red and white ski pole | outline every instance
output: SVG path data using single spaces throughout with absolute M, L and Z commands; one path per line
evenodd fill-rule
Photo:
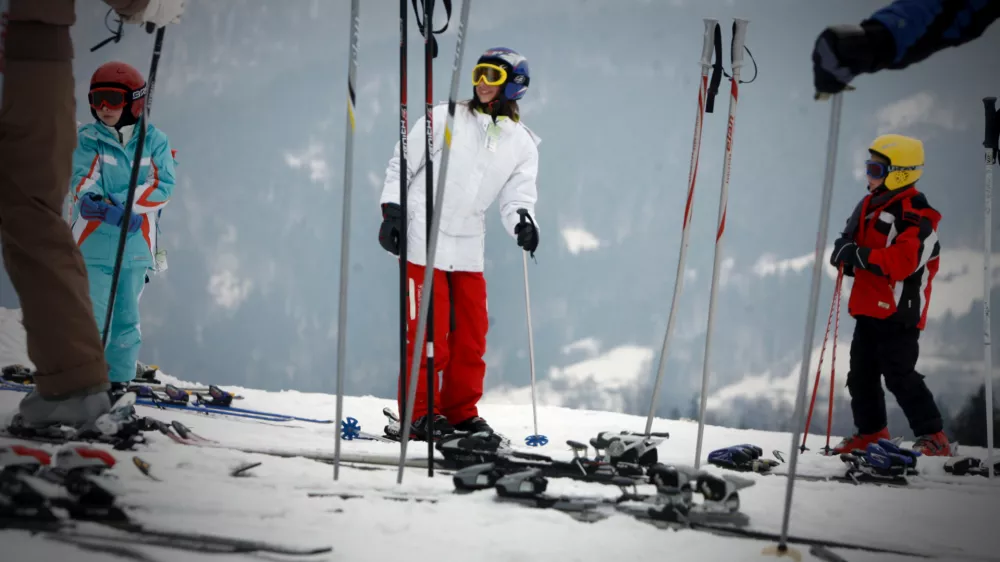
M 722 242 L 725 226 L 735 121 L 738 98 L 740 70 L 743 64 L 743 53 L 748 20 L 736 18 L 733 25 L 733 34 L 731 52 L 732 63 L 731 92 L 719 208 L 714 260 L 704 354 L 697 440 L 694 467 L 699 469 L 703 441 L 705 412 L 707 403 L 708 382 L 710 369 L 710 358 L 716 297 L 722 252 Z
M 835 302 L 834 334 L 833 341 L 831 363 L 830 389 L 828 400 L 828 415 L 826 435 L 826 441 L 824 454 L 829 455 L 831 452 L 830 445 L 830 441 L 832 425 L 832 419 L 835 391 L 835 380 L 836 358 L 837 345 L 839 332 L 839 323 L 842 291 L 843 275 L 842 266 L 839 270 L 838 277 L 835 289 Z
M 803 432 L 803 437 L 800 449 L 803 452 L 807 450 L 806 443 L 820 380 L 825 351 L 829 337 L 830 327 L 836 313 L 837 319 L 834 334 L 833 354 L 831 370 L 830 408 L 828 417 L 827 440 L 827 451 L 829 447 L 830 429 L 832 417 L 833 394 L 834 390 L 833 381 L 835 370 L 835 359 L 837 336 L 839 329 L 839 310 L 841 287 L 843 276 L 843 266 L 838 267 L 838 275 L 829 313 L 815 377 L 809 408 Z
M 716 19 L 704 18 L 703 50 L 700 61 L 701 67 L 701 79 L 699 84 L 698 101 L 689 172 L 687 196 L 683 220 L 682 238 L 672 301 L 665 335 L 662 346 L 645 429 L 646 438 L 650 437 L 652 422 L 656 409 L 658 396 L 665 368 L 670 339 L 673 331 L 678 301 L 683 287 L 683 278 L 690 231 L 690 221 L 693 205 L 701 142 L 704 113 L 713 111 L 714 100 L 722 74 L 721 31 Z M 712 85 L 709 89 L 709 73 L 713 70 L 712 59 L 714 49 L 715 55 L 715 66 L 712 75 Z

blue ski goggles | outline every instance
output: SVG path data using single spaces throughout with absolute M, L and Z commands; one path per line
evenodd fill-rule
M 865 164 L 866 166 L 866 174 L 873 179 L 884 179 L 888 174 L 890 166 L 882 162 L 871 160 L 867 160 Z

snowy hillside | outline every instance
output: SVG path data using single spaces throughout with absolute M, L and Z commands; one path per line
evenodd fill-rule
M 336 482 L 331 465 L 295 455 L 333 455 L 335 426 L 301 422 L 265 423 L 139 405 L 138 414 L 166 421 L 179 420 L 204 437 L 256 453 L 176 444 L 160 434 L 147 434 L 150 442 L 132 451 L 114 451 L 124 504 L 134 519 L 157 528 L 227 535 L 305 547 L 331 545 L 334 552 L 309 560 L 372 561 L 396 559 L 403 550 L 408 561 L 446 562 L 535 560 L 710 561 L 762 560 L 760 551 L 772 542 L 714 536 L 703 532 L 662 530 L 625 515 L 595 523 L 581 523 L 560 512 L 498 503 L 492 490 L 456 496 L 449 475 L 426 478 L 426 469 L 408 468 L 402 485 L 396 485 L 396 471 L 345 463 Z M 995 520 L 987 516 L 1000 501 L 1000 479 L 950 476 L 943 471 L 943 459 L 921 459 L 919 467 L 929 486 L 923 490 L 807 481 L 796 482 L 790 534 L 920 552 L 953 560 L 996 559 Z M 602 430 L 643 430 L 645 420 L 635 416 L 547 406 L 539 408 L 539 430 L 550 438 L 550 444 L 535 451 L 563 459 L 571 458 L 565 440 L 586 441 Z M 238 406 L 305 417 L 329 419 L 335 415 L 335 396 L 286 390 L 279 392 L 227 387 L 243 397 Z M 5 560 L 113 560 L 111 553 L 87 550 L 19 531 L 0 531 Z M 741 493 L 742 507 L 756 530 L 780 532 L 786 477 L 750 474 L 757 484 Z M 697 428 L 696 422 L 656 419 L 653 430 L 671 433 L 658 450 L 662 462 L 692 464 Z M 742 443 L 755 443 L 766 451 L 789 451 L 790 435 L 707 426 L 704 451 Z M 482 404 L 481 414 L 517 445 L 533 431 L 530 404 Z M 364 430 L 380 434 L 385 421 L 380 410 L 395 401 L 371 396 L 344 398 L 344 415 L 356 417 Z M 23 335 L 16 311 L 0 310 L 0 363 L 25 362 Z M 131 542 L 126 546 L 152 560 L 237 560 L 236 555 L 199 555 Z M 341 442 L 343 458 L 398 455 L 399 445 L 358 440 Z M 807 453 L 800 458 L 800 473 L 833 475 L 843 467 L 839 460 Z M 552 479 L 549 493 L 581 491 L 612 496 L 616 488 Z M 909 558 L 842 549 L 836 551 L 850 561 L 905 560 Z M 22 392 L 0 391 L 0 417 L 5 421 L 15 411 Z M 179 378 L 163 375 L 162 381 L 188 385 L 211 383 L 203 374 L 189 376 L 178 372 Z M 406 493 L 436 499 L 435 503 L 389 501 L 378 496 Z M 246 461 L 263 463 L 241 478 L 230 477 L 229 470 Z M 150 463 L 157 482 L 146 477 L 132 465 L 133 454 Z M 408 453 L 415 459 L 426 456 L 425 443 L 412 443 Z M 309 495 L 333 492 L 367 494 L 364 499 Z M 815 448 L 821 445 L 821 436 L 810 436 Z M 964 453 L 985 456 L 983 451 L 963 449 Z M 816 560 L 803 547 L 803 560 Z M 55 446 L 26 443 L 53 451 Z M 14 442 L 0 437 L 0 446 Z

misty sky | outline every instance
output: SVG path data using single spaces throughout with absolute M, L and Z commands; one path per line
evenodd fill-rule
M 816 36 L 827 24 L 857 23 L 884 2 L 513 0 L 501 3 L 472 2 L 459 99 L 472 95 L 468 75 L 478 55 L 489 47 L 508 46 L 527 56 L 533 80 L 522 106 L 525 122 L 540 138 L 537 263 L 529 263 L 537 370 L 543 402 L 645 412 L 673 291 L 693 134 L 704 16 L 718 18 L 723 26 L 726 70 L 732 17 L 748 18 L 747 45 L 758 68 L 754 81 L 740 86 L 711 366 L 713 389 L 765 374 L 759 392 L 787 375 L 799 360 L 828 137 L 829 104 L 813 101 L 810 52 Z M 151 118 L 178 151 L 178 179 L 172 202 L 163 211 L 161 244 L 169 253 L 169 270 L 155 277 L 143 294 L 141 360 L 192 381 L 306 391 L 333 391 L 345 127 L 350 1 L 190 0 L 182 24 L 168 27 L 155 89 Z M 974 305 L 982 290 L 982 96 L 1000 94 L 1000 74 L 987 69 L 1000 39 L 995 24 L 976 42 L 938 54 L 906 71 L 863 77 L 845 99 L 829 244 L 863 193 L 862 168 L 867 146 L 878 133 L 897 132 L 923 138 L 928 155 L 920 187 L 943 214 L 941 282 L 935 287 L 934 318 L 968 323 L 981 313 Z M 398 363 L 398 265 L 376 242 L 384 171 L 399 132 L 398 14 L 395 3 L 362 1 L 349 290 L 348 393 L 393 397 Z M 687 405 L 700 384 L 730 87 L 724 80 L 712 114 L 706 114 L 683 298 L 668 362 L 662 405 Z M 503 230 L 495 207 L 488 214 L 486 277 L 490 291 L 487 399 L 526 401 L 529 370 L 520 248 Z M 122 60 L 148 74 L 153 38 L 134 25 L 120 43 L 88 50 L 107 36 L 102 2 L 77 2 L 78 21 L 73 30 L 79 121 L 91 122 L 85 93 L 93 69 L 108 60 Z M 410 124 L 424 111 L 423 41 L 409 12 L 409 106 Z M 453 61 L 460 0 L 434 62 L 434 102 L 446 102 Z M 930 357 L 959 353 L 934 319 L 923 350 Z M 822 339 L 833 279 L 825 277 L 816 338 Z M 847 344 L 853 326 L 845 302 L 839 338 Z M 11 286 L 0 283 L 0 305 L 17 307 Z M 742 80 L 754 79 L 754 62 L 746 57 Z M 423 142 L 421 130 L 411 134 L 410 142 Z

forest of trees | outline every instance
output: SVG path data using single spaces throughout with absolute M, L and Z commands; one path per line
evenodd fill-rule
M 946 430 L 953 441 L 958 441 L 961 445 L 987 447 L 987 438 L 985 385 L 981 385 L 975 396 L 971 396 L 962 409 L 955 417 L 951 418 L 949 426 Z M 996 400 L 994 396 L 993 437 L 993 447 L 999 446 L 998 433 L 1000 433 L 1000 419 L 997 415 Z

